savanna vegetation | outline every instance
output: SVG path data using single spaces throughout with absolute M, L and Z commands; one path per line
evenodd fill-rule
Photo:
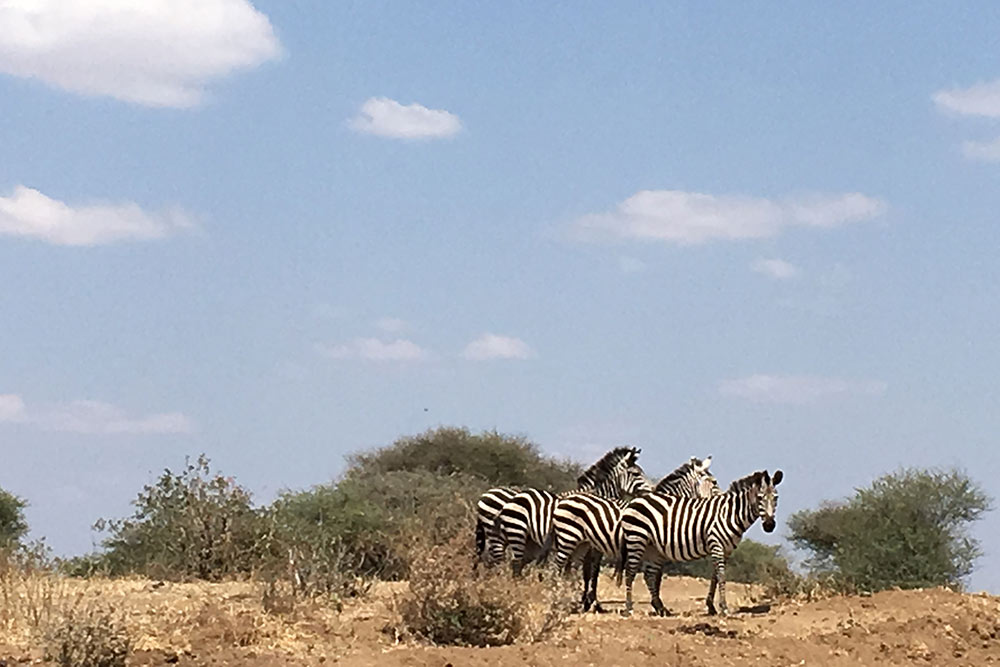
M 104 537 L 97 553 L 57 562 L 47 557 L 43 544 L 26 544 L 25 501 L 0 489 L 0 594 L 31 603 L 22 624 L 42 641 L 58 664 L 120 664 L 133 641 L 115 611 L 99 604 L 52 607 L 62 577 L 142 577 L 156 581 L 193 582 L 256 581 L 264 613 L 286 613 L 303 604 L 321 604 L 335 613 L 348 598 L 364 595 L 374 581 L 406 581 L 406 591 L 395 600 L 396 621 L 386 626 L 387 633 L 439 643 L 481 646 L 532 641 L 545 637 L 564 622 L 577 600 L 577 582 L 548 573 L 512 581 L 504 567 L 471 575 L 474 504 L 481 492 L 495 485 L 507 485 L 561 490 L 572 489 L 581 470 L 580 463 L 550 458 L 524 437 L 454 428 L 441 428 L 397 440 L 386 447 L 353 455 L 340 479 L 305 490 L 286 490 L 268 505 L 255 504 L 249 491 L 202 456 L 175 470 L 166 470 L 137 493 L 130 516 L 97 520 L 95 527 Z M 981 551 L 967 528 L 990 507 L 991 499 L 960 471 L 904 470 L 881 477 L 849 498 L 793 514 L 788 522 L 791 544 L 806 555 L 803 572 L 793 567 L 784 548 L 745 539 L 728 562 L 727 580 L 761 585 L 768 595 L 793 595 L 822 586 L 840 591 L 943 585 L 959 589 Z M 669 573 L 705 577 L 712 575 L 709 562 L 671 564 Z M 104 656 L 81 661 L 75 654 Z M 13 601 L 4 614 L 18 614 Z

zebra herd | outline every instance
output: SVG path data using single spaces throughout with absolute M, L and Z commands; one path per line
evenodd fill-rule
M 514 576 L 519 576 L 528 562 L 543 562 L 552 555 L 556 569 L 565 571 L 582 559 L 583 589 L 581 600 L 584 611 L 602 609 L 597 599 L 597 581 L 602 560 L 614 563 L 618 582 L 626 585 L 626 615 L 633 610 L 632 587 L 636 574 L 642 569 L 655 614 L 669 614 L 659 595 L 663 572 L 666 562 L 690 561 L 709 556 L 713 563 L 713 574 L 706 600 L 708 614 L 716 614 L 715 593 L 719 595 L 718 613 L 728 614 L 725 596 L 725 563 L 745 532 L 760 518 L 766 533 L 774 530 L 778 495 L 775 487 L 781 482 L 784 473 L 760 471 L 736 480 L 724 492 L 709 469 L 712 457 L 691 459 L 657 482 L 648 479 L 637 461 L 641 449 L 620 446 L 606 454 L 579 477 L 576 490 L 556 494 L 538 489 L 492 488 L 481 496 L 477 504 L 475 569 L 481 562 L 492 567 L 509 555 Z

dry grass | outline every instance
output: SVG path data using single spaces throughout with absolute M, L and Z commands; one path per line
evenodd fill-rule
M 420 548 L 410 556 L 411 572 L 408 588 L 394 603 L 396 619 L 385 628 L 397 638 L 417 637 L 435 644 L 484 647 L 537 642 L 550 636 L 565 623 L 573 606 L 572 583 L 549 570 L 533 571 L 518 579 L 512 579 L 507 571 L 494 570 L 474 576 L 471 570 L 473 554 L 467 539 L 459 537 L 444 545 Z

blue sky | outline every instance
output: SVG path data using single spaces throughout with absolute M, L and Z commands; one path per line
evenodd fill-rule
M 89 550 L 95 518 L 122 515 L 143 484 L 201 451 L 267 501 L 279 490 L 326 482 L 343 470 L 343 455 L 444 423 L 527 434 L 548 452 L 589 461 L 614 444 L 637 444 L 650 474 L 665 473 L 690 455 L 714 455 L 714 472 L 725 481 L 761 468 L 784 468 L 781 514 L 845 495 L 897 466 L 960 466 L 1000 497 L 997 406 L 1000 171 L 1000 17 L 991 3 L 790 3 L 765 6 L 693 3 L 519 3 L 474 7 L 435 3 L 202 0 L 80 0 L 0 2 L 0 240 L 0 485 L 28 499 L 31 526 L 61 554 Z M 987 551 L 970 585 L 1000 593 L 1000 521 L 994 513 L 975 527 Z

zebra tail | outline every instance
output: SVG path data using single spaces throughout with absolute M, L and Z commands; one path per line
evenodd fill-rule
M 482 521 L 477 519 L 475 530 L 476 555 L 481 557 L 485 549 L 486 543 L 485 527 Z

